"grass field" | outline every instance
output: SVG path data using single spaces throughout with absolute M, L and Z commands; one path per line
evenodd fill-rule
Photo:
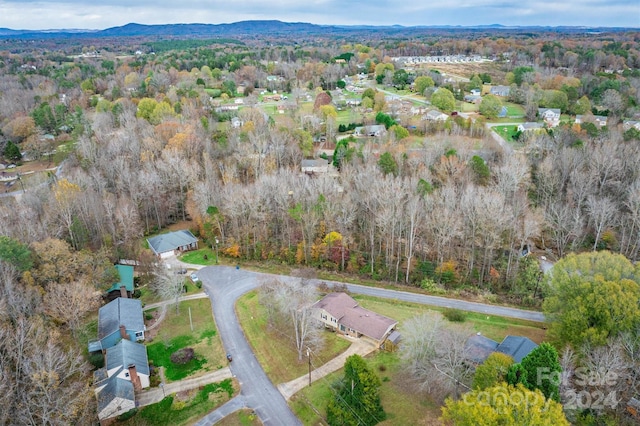
M 236 412 L 227 416 L 215 424 L 221 426 L 258 426 L 262 425 L 262 423 L 256 414 L 251 410 L 245 409 Z
M 440 414 L 440 408 L 429 400 L 425 395 L 412 391 L 402 374 L 402 367 L 398 355 L 386 352 L 379 352 L 365 359 L 372 370 L 376 372 L 382 383 L 380 390 L 381 403 L 387 415 L 387 419 L 378 425 L 428 425 L 439 424 L 437 419 Z M 291 398 L 290 406 L 304 425 L 314 425 L 323 424 L 326 413 L 327 402 L 333 397 L 332 384 L 343 377 L 345 371 L 339 370 L 314 383 L 310 387 L 306 387 Z
M 199 265 L 212 265 L 216 264 L 216 253 L 210 248 L 206 247 L 196 250 L 187 252 L 180 256 L 179 259 L 184 262 L 187 263 Z
M 507 108 L 507 117 L 523 117 L 525 113 L 524 108 L 520 105 L 512 103 L 504 103 L 504 104 Z
M 303 356 L 302 360 L 298 360 L 298 354 L 289 336 L 274 329 L 268 327 L 265 308 L 258 303 L 258 294 L 254 290 L 240 298 L 236 305 L 236 311 L 244 332 L 254 351 L 256 357 L 273 383 L 277 384 L 289 381 L 301 376 L 308 372 L 307 358 Z M 327 360 L 331 359 L 348 348 L 350 342 L 338 337 L 333 333 L 328 331 L 323 334 L 325 344 L 323 348 L 317 352 L 317 358 L 321 360 Z
M 415 392 L 402 373 L 403 368 L 398 353 L 378 352 L 367 358 L 367 361 L 382 380 L 381 399 L 388 418 L 380 425 L 426 425 L 437 424 L 441 407 L 431 402 L 428 395 Z M 256 356 L 273 382 L 277 384 L 303 375 L 306 371 L 306 364 L 297 362 L 297 356 L 286 337 L 280 333 L 270 332 L 267 328 L 263 309 L 258 303 L 258 295 L 253 291 L 240 299 L 236 308 L 238 316 L 247 337 L 256 351 Z M 539 343 L 544 339 L 545 331 L 542 324 L 474 313 L 467 313 L 465 322 L 473 332 L 479 332 L 488 337 L 499 341 L 508 335 L 526 336 Z M 306 426 L 322 424 L 327 403 L 332 396 L 331 384 L 342 377 L 344 371 L 340 370 L 327 376 L 293 396 L 290 403 L 293 410 Z M 432 307 L 393 300 L 382 299 L 366 296 L 352 295 L 363 307 L 398 320 L 401 333 L 403 322 L 417 315 L 439 311 Z M 328 353 L 318 356 L 320 365 L 330 359 L 332 355 Z
M 236 391 L 237 387 L 230 378 L 219 383 L 209 384 L 179 397 L 174 395 L 168 396 L 158 403 L 146 406 L 138 410 L 136 415 L 126 421 L 117 423 L 128 426 L 177 426 L 191 424 L 230 399 Z
M 172 381 L 180 380 L 188 376 L 193 376 L 220 368 L 226 364 L 224 352 L 213 320 L 210 302 L 207 298 L 181 302 L 178 314 L 173 305 L 169 306 L 164 320 L 155 338 L 147 346 L 149 360 L 156 366 L 164 366 L 167 380 Z M 185 365 L 176 365 L 171 362 L 170 357 L 173 352 L 186 347 L 191 347 L 195 350 L 196 358 Z M 191 308 L 191 316 L 193 327 L 192 332 L 189 317 L 189 308 Z

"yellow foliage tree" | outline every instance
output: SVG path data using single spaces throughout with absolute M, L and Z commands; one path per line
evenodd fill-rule
M 517 425 L 554 426 L 570 426 L 563 412 L 562 405 L 552 400 L 547 400 L 539 390 L 531 391 L 520 384 L 516 387 L 503 383 L 496 386 L 482 390 L 477 390 L 464 394 L 460 400 L 447 399 L 443 408 L 441 419 L 445 425 L 468 426 Z
M 296 263 L 301 264 L 305 263 L 305 255 L 304 244 L 305 243 L 301 242 L 297 244 L 296 253 L 295 259 L 296 257 Z
M 236 242 L 232 240 L 231 240 L 229 246 L 224 249 L 223 250 L 224 253 L 230 257 L 239 258 L 241 255 L 240 245 Z
M 324 237 L 323 242 L 326 244 L 332 244 L 336 242 L 341 242 L 342 240 L 342 235 L 337 232 L 333 231 L 329 233 Z

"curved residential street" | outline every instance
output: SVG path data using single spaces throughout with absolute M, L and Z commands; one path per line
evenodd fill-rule
M 241 399 L 243 404 L 233 399 L 219 409 L 214 411 L 199 421 L 196 425 L 211 425 L 221 418 L 220 410 L 228 405 L 239 408 L 246 407 L 251 409 L 257 414 L 264 425 L 297 425 L 301 424 L 289 407 L 285 399 L 268 378 L 253 354 L 252 350 L 244 335 L 235 313 L 235 303 L 240 296 L 256 287 L 260 284 L 260 274 L 230 267 L 205 267 L 199 271 L 198 276 L 203 283 L 203 287 L 211 299 L 214 316 L 225 350 L 233 356 L 233 360 L 230 364 L 231 372 L 238 380 L 241 387 Z
M 266 280 L 275 278 L 286 281 L 299 279 L 294 277 L 253 272 L 226 266 L 209 266 L 198 270 L 198 276 L 202 280 L 204 290 L 211 300 L 213 312 L 225 350 L 233 355 L 233 360 L 230 364 L 231 373 L 237 378 L 241 387 L 241 394 L 213 411 L 195 424 L 201 426 L 211 425 L 239 409 L 248 408 L 254 411 L 265 425 L 296 425 L 300 423 L 288 406 L 286 400 L 296 392 L 304 387 L 308 380 L 305 376 L 277 386 L 271 383 L 256 359 L 249 344 L 245 338 L 235 312 L 235 304 L 238 298 L 247 292 L 256 288 Z M 348 290 L 353 293 L 441 307 L 448 307 L 491 315 L 502 316 L 540 322 L 544 322 L 544 314 L 537 312 L 517 309 L 400 291 L 350 284 L 346 284 Z M 341 368 L 347 355 L 345 353 L 312 372 L 312 381 L 316 380 L 331 372 Z M 363 345 L 353 344 L 348 351 L 364 354 L 371 352 L 372 348 Z M 321 280 L 308 280 L 312 284 L 323 282 L 330 284 L 344 284 L 336 282 Z M 193 295 L 189 298 L 204 297 L 204 295 Z

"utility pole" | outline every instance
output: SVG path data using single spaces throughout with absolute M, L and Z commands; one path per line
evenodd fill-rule
M 309 381 L 309 386 L 311 386 L 311 360 L 310 356 L 311 356 L 310 350 L 307 346 L 307 352 L 309 371 L 308 375 Z
M 21 174 L 18 171 L 17 175 L 17 179 L 20 183 L 23 193 L 27 192 L 26 191 L 23 183 Z

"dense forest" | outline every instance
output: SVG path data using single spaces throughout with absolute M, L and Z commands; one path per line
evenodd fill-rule
M 143 38 L 25 41 L 17 39 L 0 40 L 0 152 L 5 166 L 41 163 L 59 169 L 21 180 L 28 188 L 5 187 L 8 196 L 0 197 L 0 265 L 1 277 L 0 344 L 0 422 L 65 424 L 93 415 L 83 379 L 89 369 L 72 342 L 56 336 L 81 333 L 81 318 L 97 304 L 96 293 L 110 284 L 115 260 L 131 258 L 150 265 L 142 239 L 183 220 L 202 241 L 233 261 L 252 260 L 323 269 L 421 288 L 438 295 L 449 292 L 539 308 L 545 296 L 538 263 L 531 251 L 555 261 L 572 252 L 610 250 L 636 262 L 640 255 L 640 129 L 633 126 L 640 118 L 640 34 L 634 31 L 592 32 L 476 31 L 375 35 L 355 43 L 344 36 L 307 36 L 291 41 L 282 36 L 180 40 Z M 436 93 L 451 92 L 459 102 L 465 93 L 489 83 L 511 88 L 503 101 L 520 106 L 526 119 L 535 120 L 539 107 L 558 108 L 562 114 L 559 127 L 520 135 L 517 150 L 495 141 L 482 114 L 455 115 L 442 122 L 428 122 L 399 107 L 387 91 L 412 88 L 419 98 L 436 105 Z M 476 71 L 453 80 L 435 66 L 411 66 L 398 57 L 455 55 L 483 57 Z M 325 148 L 331 150 L 329 174 L 301 173 L 303 160 L 326 158 Z M 386 124 L 384 136 L 353 137 L 355 126 Z M 575 122 L 575 116 L 606 116 L 606 126 Z M 343 109 L 337 100 L 346 93 L 354 105 Z M 426 88 L 416 89 L 417 81 L 428 81 Z M 363 87 L 348 95 L 347 86 Z

